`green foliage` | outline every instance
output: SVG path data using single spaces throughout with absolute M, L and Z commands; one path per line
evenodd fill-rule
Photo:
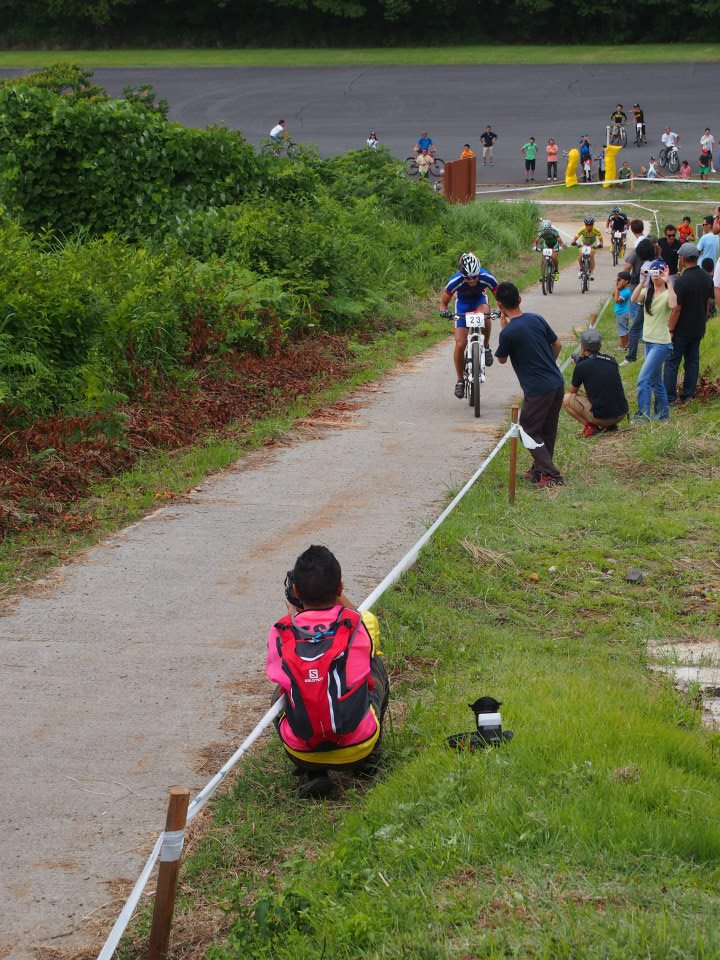
M 0 224 L 0 404 L 32 415 L 109 409 L 143 387 L 189 375 L 197 364 L 213 363 L 234 350 L 266 350 L 273 337 L 300 334 L 310 322 L 330 329 L 353 328 L 393 317 L 410 295 L 424 296 L 446 279 L 462 249 L 474 248 L 499 267 L 529 245 L 536 215 L 533 207 L 480 204 L 470 212 L 449 206 L 426 185 L 409 182 L 388 152 L 365 150 L 326 160 L 309 149 L 296 161 L 259 158 L 238 134 L 219 128 L 191 131 L 165 120 L 166 104 L 156 104 L 150 87 L 126 91 L 126 99 L 114 100 L 90 85 L 90 75 L 72 67 L 60 67 L 0 88 L 0 195 L 15 218 Z

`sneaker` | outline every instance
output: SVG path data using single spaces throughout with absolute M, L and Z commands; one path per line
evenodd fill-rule
M 549 182 L 550 182 L 552 178 L 549 175 L 547 178 L 548 183 Z
M 302 798 L 320 798 L 329 796 L 333 789 L 333 783 L 326 769 L 319 771 L 308 771 L 304 781 L 300 786 L 298 790 L 298 795 Z
M 490 161 L 489 164 L 490 166 L 494 166 L 494 162 L 492 161 Z
M 492 350 L 488 347 L 484 347 L 485 362 L 485 366 L 488 367 L 492 365 L 494 361 Z
M 583 273 L 584 272 L 580 271 L 578 273 L 578 278 L 582 278 L 583 277 Z
M 635 360 L 627 357 L 626 356 L 619 364 L 620 367 L 626 366 L 631 364 L 632 363 L 636 362 Z
M 594 275 L 590 275 L 590 281 L 594 281 L 595 280 Z
M 631 417 L 631 424 L 646 424 L 650 422 L 650 417 L 646 414 L 638 412 Z
M 534 482 L 539 477 L 533 469 L 530 469 L 520 474 L 520 479 L 528 480 Z
M 600 428 L 590 422 L 586 422 L 584 427 L 578 436 L 581 438 L 589 438 L 594 436 L 600 432 Z
M 558 271 L 555 271 L 554 278 L 555 281 L 558 281 L 560 276 Z
M 564 480 L 560 477 L 554 478 L 547 474 L 543 474 L 532 482 L 535 489 L 542 489 L 559 485 L 564 485 Z
M 454 389 L 454 395 L 458 398 L 463 399 L 465 395 L 465 384 L 464 380 L 458 380 Z

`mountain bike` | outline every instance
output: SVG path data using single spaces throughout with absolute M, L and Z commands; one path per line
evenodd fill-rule
M 667 166 L 670 173 L 676 173 L 680 165 L 678 148 L 675 144 L 671 146 L 663 146 L 657 156 L 662 167 Z
M 302 152 L 302 147 L 288 136 L 277 140 L 270 138 L 265 140 L 261 148 L 261 155 L 266 156 L 280 157 L 286 151 L 288 158 L 293 159 L 299 157 Z
M 444 160 L 432 154 L 433 161 L 428 170 L 428 177 L 438 180 L 441 179 L 444 173 Z M 405 171 L 406 175 L 412 178 L 418 177 L 420 172 L 415 155 L 407 158 L 405 165 Z
M 610 144 L 625 146 L 627 145 L 627 134 L 625 124 L 613 124 L 610 133 Z
M 540 279 L 543 295 L 552 294 L 554 288 L 555 276 L 555 265 L 553 261 L 553 255 L 555 251 L 551 248 L 545 247 L 542 250 L 541 273 Z
M 465 349 L 464 379 L 465 385 L 465 394 L 468 399 L 469 405 L 474 408 L 474 417 L 480 417 L 481 405 L 481 386 L 485 379 L 485 358 L 484 341 L 485 315 L 480 312 L 470 312 L 465 314 L 465 320 L 468 331 L 468 337 Z
M 644 136 L 643 126 L 644 126 L 642 122 L 635 122 L 635 143 L 637 147 L 640 147 L 642 144 L 647 142 Z
M 590 266 L 590 257 L 592 250 L 592 246 L 584 243 L 581 247 L 581 264 L 579 274 L 580 285 L 581 293 L 587 293 L 589 286 L 591 273 Z
M 614 230 L 612 236 L 612 252 L 613 266 L 617 266 L 622 255 L 623 255 L 625 246 L 625 237 L 622 231 Z

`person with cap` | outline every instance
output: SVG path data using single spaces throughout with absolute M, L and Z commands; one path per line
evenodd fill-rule
M 624 270 L 631 274 L 631 286 L 633 290 L 641 280 L 642 269 L 648 265 L 656 256 L 655 243 L 649 238 L 645 237 L 637 243 L 635 248 L 631 253 L 626 255 Z M 629 332 L 627 354 L 619 366 L 624 366 L 636 361 L 639 344 L 642 338 L 643 324 L 644 320 L 642 303 L 638 302 L 631 298 L 631 305 L 630 310 L 632 322 Z M 636 222 L 631 223 L 631 231 Z M 642 280 L 647 281 L 647 273 Z M 643 224 L 638 220 L 641 230 Z
M 664 421 L 669 419 L 668 398 L 663 378 L 663 367 L 672 351 L 669 324 L 671 312 L 676 303 L 673 288 L 668 285 L 669 271 L 664 261 L 657 259 L 642 267 L 640 280 L 632 295 L 632 300 L 644 306 L 643 339 L 645 346 L 645 360 L 638 376 L 637 393 L 638 410 L 632 419 L 632 423 L 647 423 L 652 419 Z
M 700 260 L 710 256 L 714 264 L 717 262 L 720 249 L 720 237 L 713 232 L 714 216 L 708 215 L 703 218 L 703 233 L 700 237 L 697 244 L 698 256 Z
M 613 292 L 614 308 L 614 314 L 621 348 L 626 351 L 628 347 L 630 327 L 634 316 L 634 311 L 631 311 L 631 288 L 632 274 L 628 271 L 622 271 L 617 275 L 615 288 Z
M 529 451 L 533 459 L 533 467 L 522 476 L 531 480 L 536 490 L 564 484 L 562 475 L 553 461 L 559 418 L 564 392 L 564 382 L 556 363 L 561 347 L 561 342 L 544 318 L 537 314 L 523 311 L 521 307 L 521 297 L 517 287 L 512 282 L 501 282 L 495 291 L 495 298 L 501 312 L 499 342 L 495 355 L 500 364 L 505 364 L 509 358 L 524 395 L 519 421 L 520 427 L 540 445 Z
M 579 355 L 573 354 L 575 365 L 570 386 L 563 399 L 563 407 L 568 415 L 584 425 L 580 437 L 589 438 L 601 432 L 617 429 L 617 425 L 628 413 L 628 404 L 624 391 L 617 361 L 610 355 L 601 353 L 602 339 L 600 332 L 592 326 L 581 334 Z M 578 392 L 582 387 L 585 392 L 585 397 Z
M 705 334 L 708 302 L 713 295 L 714 279 L 697 265 L 700 256 L 699 245 L 685 243 L 679 248 L 678 255 L 681 272 L 673 285 L 675 300 L 669 319 L 669 329 L 672 340 L 672 351 L 665 364 L 664 385 L 670 404 L 677 402 L 677 381 L 680 364 L 684 365 L 684 378 L 679 400 L 685 403 L 695 396 L 700 366 L 700 343 Z

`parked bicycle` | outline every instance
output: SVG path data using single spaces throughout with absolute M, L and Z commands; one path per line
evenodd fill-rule
M 302 152 L 302 147 L 289 137 L 284 137 L 280 139 L 269 138 L 263 141 L 261 149 L 261 155 L 266 156 L 280 157 L 285 152 L 290 160 L 299 157 Z
M 444 173 L 444 160 L 432 153 L 432 163 L 428 169 L 428 176 L 436 180 L 441 179 Z M 417 159 L 414 155 L 407 158 L 405 165 L 405 171 L 406 175 L 412 178 L 417 178 L 420 174 L 420 169 L 417 163 Z
M 469 312 L 464 314 L 468 333 L 467 343 L 465 349 L 464 379 L 465 387 L 465 394 L 471 407 L 473 407 L 475 418 L 480 417 L 481 409 L 481 387 L 485 379 L 485 356 L 484 343 L 485 315 L 481 312 Z M 499 317 L 499 313 L 492 313 L 493 318 Z
M 667 167 L 670 173 L 676 173 L 680 167 L 679 152 L 676 145 L 670 146 L 663 146 L 660 150 L 658 156 L 659 161 L 662 167 Z

